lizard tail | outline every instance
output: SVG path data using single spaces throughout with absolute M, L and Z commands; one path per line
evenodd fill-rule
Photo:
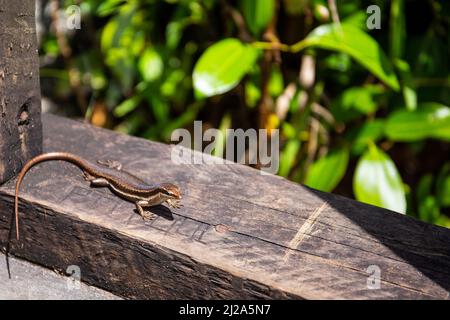
M 72 154 L 63 152 L 50 152 L 52 153 L 47 153 L 36 156 L 25 164 L 19 174 L 16 182 L 15 191 L 15 204 L 14 208 L 15 220 L 16 235 L 16 239 L 19 240 L 19 192 L 20 186 L 25 175 L 33 166 L 39 163 L 52 160 L 61 160 L 71 162 L 79 167 L 84 170 L 89 167 L 87 162 Z

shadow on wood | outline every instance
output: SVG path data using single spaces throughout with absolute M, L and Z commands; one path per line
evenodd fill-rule
M 411 217 L 372 206 L 361 206 L 354 201 L 350 201 L 344 198 L 314 190 L 313 191 L 316 195 L 324 200 L 335 210 L 339 212 L 350 221 L 361 228 L 361 239 L 354 242 L 356 249 L 377 254 L 390 259 L 373 260 L 375 266 L 380 268 L 381 273 L 388 269 L 392 275 L 391 281 L 396 282 L 393 273 L 397 272 L 397 276 L 403 278 L 405 287 L 426 292 L 434 296 L 439 296 L 439 292 L 443 292 L 442 298 L 449 298 L 450 288 L 450 230 L 445 228 L 425 223 Z M 364 241 L 364 235 L 370 239 L 375 239 L 379 243 L 375 246 L 369 241 Z M 427 288 L 427 282 L 436 285 L 435 289 Z

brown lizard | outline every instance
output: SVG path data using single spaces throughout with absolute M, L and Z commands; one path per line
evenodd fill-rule
M 39 163 L 54 160 L 60 160 L 69 162 L 79 167 L 83 172 L 84 178 L 91 183 L 91 186 L 102 187 L 109 187 L 114 193 L 123 198 L 134 203 L 139 213 L 143 219 L 150 219 L 154 215 L 144 212 L 143 208 L 166 203 L 171 207 L 176 208 L 180 207 L 179 201 L 182 199 L 180 188 L 172 183 L 164 183 L 153 185 L 148 184 L 139 178 L 125 171 L 121 170 L 121 164 L 114 161 L 98 161 L 98 164 L 90 162 L 76 155 L 63 152 L 52 152 L 39 155 L 27 162 L 20 172 L 16 183 L 15 192 L 15 213 L 16 235 L 17 240 L 19 240 L 19 217 L 18 208 L 19 188 L 24 177 L 30 168 Z

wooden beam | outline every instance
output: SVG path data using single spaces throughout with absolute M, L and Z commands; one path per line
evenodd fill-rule
M 35 1 L 20 1 L 0 0 L 0 184 L 14 176 L 26 161 L 42 151 L 42 131 L 40 113 L 39 63 L 38 57 L 34 13 Z
M 44 151 L 66 151 L 78 154 L 90 160 L 109 159 L 122 162 L 126 170 L 136 173 L 149 182 L 169 181 L 179 184 L 184 192 L 183 208 L 170 211 L 164 207 L 151 209 L 159 216 L 151 222 L 144 222 L 134 210 L 134 205 L 115 197 L 108 189 L 91 189 L 83 179 L 78 169 L 69 164 L 59 162 L 45 163 L 33 168 L 24 180 L 20 203 L 22 240 L 18 243 L 13 241 L 12 251 L 15 255 L 58 270 L 65 270 L 69 264 L 81 267 L 81 280 L 129 298 L 189 298 L 196 299 L 227 298 L 386 299 L 396 298 L 408 299 L 449 298 L 450 280 L 450 230 L 424 223 L 409 217 L 338 196 L 313 190 L 274 175 L 261 175 L 258 171 L 239 164 L 209 165 L 174 164 L 171 160 L 172 147 L 116 133 L 47 114 L 44 119 Z M 13 205 L 13 180 L 0 188 L 0 239 L 5 246 Z M 376 275 L 381 281 L 377 289 Z

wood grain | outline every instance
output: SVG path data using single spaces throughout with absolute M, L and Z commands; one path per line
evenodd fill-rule
M 128 298 L 182 298 L 227 299 L 231 298 L 378 299 L 448 299 L 450 286 L 450 230 L 421 222 L 409 217 L 338 196 L 313 190 L 272 175 L 262 175 L 254 169 L 237 164 L 210 165 L 176 164 L 170 160 L 173 147 L 107 131 L 67 119 L 47 115 L 43 118 L 45 151 L 66 151 L 81 155 L 89 160 L 110 159 L 123 163 L 124 169 L 135 173 L 149 182 L 173 182 L 180 185 L 184 193 L 183 208 L 170 210 L 162 206 L 151 210 L 159 216 L 154 221 L 144 222 L 134 210 L 134 205 L 117 198 L 108 189 L 91 189 L 83 179 L 78 168 L 63 162 L 44 163 L 32 169 L 25 179 L 22 187 L 20 207 L 22 240 L 13 244 L 13 254 L 58 270 L 65 270 L 69 264 L 81 267 L 82 280 Z M 13 181 L 0 188 L 0 235 L 3 246 L 6 241 L 13 204 Z M 380 289 L 370 289 L 368 267 L 373 265 L 380 269 Z
M 39 80 L 39 63 L 37 51 L 37 45 L 34 14 L 35 1 L 20 1 L 0 0 L 0 184 L 16 175 L 25 162 L 42 151 L 42 137 L 40 93 Z

